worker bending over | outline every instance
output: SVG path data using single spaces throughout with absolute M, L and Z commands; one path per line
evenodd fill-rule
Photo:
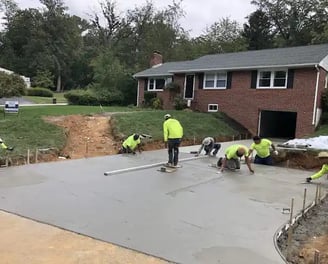
M 203 148 L 205 152 L 205 155 L 213 156 L 217 156 L 216 155 L 221 147 L 221 144 L 214 141 L 214 138 L 210 137 L 207 137 L 203 139 L 201 146 L 196 155 L 196 156 L 200 156 L 198 155 L 202 152 Z
M 249 152 L 249 156 L 251 156 L 251 154 L 255 149 L 256 153 L 254 160 L 255 165 L 256 164 L 269 165 L 273 165 L 273 161 L 270 152 L 270 148 L 272 148 L 274 154 L 278 156 L 278 152 L 276 149 L 274 145 L 271 141 L 267 139 L 261 138 L 258 136 L 254 136 L 253 139 L 254 142 L 251 144 Z
M 141 150 L 140 145 L 141 141 L 140 138 L 141 138 L 139 134 L 132 134 L 124 141 L 120 150 L 119 149 L 119 154 L 125 153 L 129 153 L 136 154 L 135 150 L 138 149 L 139 153 L 141 153 Z

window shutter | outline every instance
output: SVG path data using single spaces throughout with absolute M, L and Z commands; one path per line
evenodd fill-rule
M 252 72 L 251 70 L 251 87 L 249 88 L 256 89 L 257 80 L 257 76 L 258 72 L 257 70 L 253 70 Z
M 148 78 L 145 78 L 144 81 L 145 86 L 144 87 L 144 91 L 147 91 L 148 83 Z
M 204 74 L 205 73 L 199 73 L 198 76 L 199 83 L 198 87 L 199 89 L 203 89 Z
M 293 89 L 294 74 L 294 69 L 289 69 L 288 71 L 287 88 L 291 89 L 292 87 Z
M 232 76 L 232 72 L 227 72 L 227 83 L 226 87 L 227 89 L 231 89 Z

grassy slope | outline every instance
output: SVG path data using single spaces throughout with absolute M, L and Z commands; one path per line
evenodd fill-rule
M 224 117 L 218 114 L 201 113 L 197 113 L 181 111 L 148 111 L 146 112 L 139 112 L 128 114 L 119 114 L 115 115 L 115 119 L 118 132 L 127 135 L 134 133 L 144 133 L 152 135 L 154 139 L 162 139 L 163 137 L 162 127 L 165 113 L 169 113 L 174 117 L 179 120 L 184 129 L 184 137 L 191 139 L 195 138 L 198 139 L 207 136 L 211 136 L 215 137 L 238 134 L 239 133 L 225 123 Z
M 54 125 L 47 123 L 42 120 L 42 116 L 54 116 L 74 114 L 93 114 L 100 113 L 103 111 L 111 112 L 116 111 L 131 111 L 132 109 L 120 107 L 106 107 L 102 108 L 94 106 L 38 106 L 34 107 L 20 107 L 19 115 L 13 114 L 7 114 L 5 118 L 3 116 L 0 120 L 0 136 L 8 146 L 15 146 L 15 150 L 12 155 L 25 155 L 28 148 L 32 150 L 36 148 L 46 148 L 50 147 L 61 148 L 65 143 L 65 136 L 62 129 Z

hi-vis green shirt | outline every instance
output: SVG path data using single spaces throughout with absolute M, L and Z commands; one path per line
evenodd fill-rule
M 168 139 L 181 139 L 183 136 L 183 128 L 178 120 L 172 118 L 168 118 L 163 124 L 164 139 L 165 143 Z
M 137 145 L 141 143 L 140 138 L 140 137 L 136 140 L 134 140 L 134 134 L 130 136 L 122 143 L 124 144 L 122 144 L 124 148 L 125 148 L 129 147 L 132 151 L 133 150 L 135 149 Z
M 245 149 L 244 157 L 245 156 L 246 158 L 249 154 L 248 153 L 248 149 L 247 147 L 243 145 L 235 144 L 230 146 L 226 149 L 225 154 L 227 159 L 238 159 L 239 157 L 237 155 L 238 148 L 240 148 L 240 147 L 244 149 Z
M 324 175 L 325 174 L 327 174 L 328 172 L 328 164 L 324 164 L 319 172 L 316 173 L 311 176 L 311 179 L 317 179 Z
M 252 143 L 250 148 L 254 150 L 256 150 L 257 154 L 260 158 L 265 158 L 269 156 L 270 156 L 270 147 L 272 144 L 272 142 L 270 140 L 266 139 L 261 139 L 260 144 Z
M 7 149 L 7 146 L 3 143 L 1 143 L 0 146 L 2 149 Z

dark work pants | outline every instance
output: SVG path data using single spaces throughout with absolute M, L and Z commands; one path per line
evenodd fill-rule
M 168 139 L 168 163 L 170 163 L 174 165 L 175 167 L 178 163 L 179 149 L 179 144 L 180 146 L 181 139 Z
M 254 161 L 255 164 L 269 165 L 273 165 L 273 161 L 271 156 L 270 156 L 263 158 L 262 158 L 257 155 L 256 154 Z
M 219 143 L 214 143 L 212 144 L 211 144 L 207 146 L 204 147 L 205 153 L 206 155 L 210 155 L 212 151 L 213 150 L 214 150 L 212 154 L 213 155 L 215 156 L 218 152 L 221 147 L 221 144 Z

